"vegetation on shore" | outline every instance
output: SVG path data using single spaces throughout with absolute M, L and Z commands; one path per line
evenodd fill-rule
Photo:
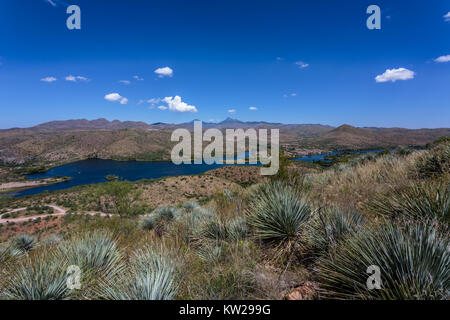
M 172 194 L 196 183 L 225 183 L 225 172 L 191 178 L 190 182 L 182 186 L 182 178 L 135 183 L 116 181 L 72 190 L 72 199 L 84 198 L 84 205 L 78 202 L 72 213 L 60 218 L 56 236 L 52 231 L 12 237 L 0 245 L 0 298 L 7 299 L 331 299 L 449 299 L 450 260 L 449 225 L 450 197 L 450 141 L 442 138 L 425 150 L 395 151 L 372 157 L 362 155 L 334 164 L 330 169 L 299 168 L 283 156 L 280 171 L 273 178 L 250 183 L 230 183 L 200 200 L 184 197 L 178 202 L 150 205 L 147 196 L 156 196 L 158 190 Z M 80 289 L 67 289 L 66 282 L 68 265 L 77 265 L 81 268 Z M 52 201 L 67 194 L 62 192 L 6 201 L 1 207 L 19 205 L 18 201 Z M 380 267 L 380 289 L 370 290 L 367 286 L 369 266 Z M 82 214 L 88 206 L 95 206 L 101 211 L 115 214 L 109 217 Z

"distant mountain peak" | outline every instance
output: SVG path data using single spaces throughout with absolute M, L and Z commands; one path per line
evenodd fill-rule
M 231 118 L 232 117 L 227 117 L 226 119 L 221 122 L 219 122 L 220 124 L 231 123 L 243 123 L 243 122 L 237 119 Z

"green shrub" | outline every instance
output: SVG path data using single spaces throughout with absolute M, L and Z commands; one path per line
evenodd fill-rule
M 362 227 L 365 222 L 364 216 L 357 212 L 351 211 L 347 211 L 337 208 L 333 208 L 322 211 L 319 211 L 312 219 L 306 234 L 308 246 L 314 254 L 319 255 L 327 254 L 330 250 L 334 251 L 339 242 L 343 239 L 357 231 Z
M 7 299 L 22 300 L 56 300 L 69 299 L 71 292 L 67 285 L 67 277 L 66 273 L 67 263 L 63 260 L 58 259 L 50 252 L 37 255 L 28 258 L 20 264 L 11 269 L 3 285 L 2 295 Z
M 434 182 L 430 183 L 417 183 L 401 188 L 391 188 L 388 192 L 376 194 L 368 203 L 368 208 L 376 213 L 396 219 L 408 218 L 410 219 L 427 221 L 430 220 L 437 220 L 449 222 L 450 216 L 450 184 L 447 182 Z
M 443 142 L 434 144 L 431 150 L 425 153 L 420 157 L 418 159 L 416 165 L 419 176 L 423 178 L 433 177 L 442 175 L 450 173 L 450 142 L 447 140 L 443 140 Z
M 175 219 L 180 215 L 180 211 L 176 208 L 169 206 L 162 206 L 153 211 L 150 215 L 143 218 L 140 223 L 141 228 L 147 230 L 151 230 L 156 228 L 164 223 L 166 223 Z
M 404 227 L 388 223 L 375 230 L 373 226 L 357 233 L 340 243 L 336 249 L 336 253 L 319 262 L 318 272 L 320 276 L 320 282 L 325 294 L 332 297 L 356 299 L 449 299 L 449 288 L 450 266 L 449 234 L 439 235 L 433 227 L 426 224 L 410 224 Z M 367 286 L 368 277 L 367 268 L 372 265 L 380 267 L 381 288 L 369 290 Z
M 175 263 L 167 255 L 155 251 L 151 249 L 146 249 L 138 251 L 134 254 L 130 262 L 130 270 L 124 272 L 120 278 L 106 282 L 102 282 L 97 291 L 99 296 L 104 299 L 113 300 L 169 300 L 174 299 L 178 290 L 178 286 L 176 280 L 176 270 Z
M 37 243 L 36 238 L 27 234 L 23 234 L 23 235 L 16 236 L 12 241 L 13 247 L 16 249 L 24 252 L 28 252 L 35 248 Z
M 295 191 L 285 184 L 278 182 L 268 184 L 265 188 L 261 188 L 254 196 L 248 210 L 248 223 L 254 230 L 255 234 L 263 240 L 281 242 L 287 242 L 292 240 L 298 238 L 305 224 L 311 216 L 312 208 L 304 201 L 299 196 Z
M 91 277 L 113 278 L 124 268 L 123 257 L 121 253 L 117 247 L 116 242 L 112 236 L 105 232 L 94 231 L 82 235 L 76 236 L 63 242 L 59 247 L 60 253 L 68 262 L 69 264 L 78 266 L 82 271 L 85 276 L 83 278 L 87 280 Z

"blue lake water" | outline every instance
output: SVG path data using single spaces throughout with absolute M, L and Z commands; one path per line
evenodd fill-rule
M 120 161 L 96 159 L 89 159 L 68 164 L 53 168 L 44 173 L 28 175 L 28 179 L 37 179 L 54 177 L 58 176 L 63 177 L 71 177 L 72 179 L 68 181 L 40 187 L 28 189 L 17 192 L 11 195 L 15 197 L 37 194 L 46 191 L 53 191 L 67 189 L 75 186 L 106 182 L 106 175 L 114 175 L 124 180 L 134 181 L 146 178 L 158 178 L 170 176 L 189 175 L 199 174 L 209 170 L 216 169 L 226 164 L 214 164 L 210 165 L 204 164 L 184 164 L 176 165 L 169 161 L 152 162 L 136 161 Z M 341 153 L 344 151 L 335 151 L 330 153 L 307 156 L 296 158 L 295 160 L 311 162 L 317 160 L 324 160 L 325 156 Z M 361 151 L 351 151 L 358 153 L 379 152 L 383 150 L 363 150 Z
M 44 173 L 28 175 L 28 179 L 37 179 L 54 177 L 58 176 L 63 177 L 71 177 L 71 180 L 50 185 L 19 191 L 13 194 L 14 197 L 37 194 L 46 191 L 50 191 L 61 190 L 76 186 L 96 183 L 107 182 L 106 175 L 114 175 L 124 180 L 134 181 L 146 178 L 158 178 L 170 176 L 189 175 L 199 174 L 209 170 L 216 169 L 226 164 L 214 164 L 210 165 L 204 164 L 184 164 L 176 165 L 169 161 L 157 161 L 153 162 L 137 161 L 120 161 L 97 159 L 89 159 L 68 164 L 53 168 Z
M 309 155 L 296 158 L 293 160 L 297 160 L 309 162 L 319 161 L 332 162 L 328 159 L 325 159 L 325 157 L 344 153 L 348 152 L 349 153 L 355 153 L 359 154 L 370 153 L 378 153 L 384 151 L 383 149 L 370 149 L 366 150 L 362 150 L 342 151 L 335 151 L 327 153 Z

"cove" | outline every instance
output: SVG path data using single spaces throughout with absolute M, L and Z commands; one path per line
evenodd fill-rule
M 97 159 L 87 159 L 52 168 L 44 173 L 40 173 L 28 175 L 28 179 L 37 179 L 61 176 L 71 177 L 71 180 L 50 185 L 23 190 L 10 194 L 15 197 L 38 194 L 45 191 L 51 191 L 62 190 L 77 186 L 105 182 L 107 181 L 106 176 L 111 174 L 117 176 L 121 179 L 131 181 L 136 181 L 142 179 L 149 179 L 173 176 L 198 174 L 224 166 L 226 164 L 214 164 L 208 165 L 204 163 L 200 164 L 184 164 L 176 165 L 169 161 L 157 161 L 153 162 L 139 161 L 121 161 Z M 249 165 L 247 164 L 234 164 L 237 165 Z

